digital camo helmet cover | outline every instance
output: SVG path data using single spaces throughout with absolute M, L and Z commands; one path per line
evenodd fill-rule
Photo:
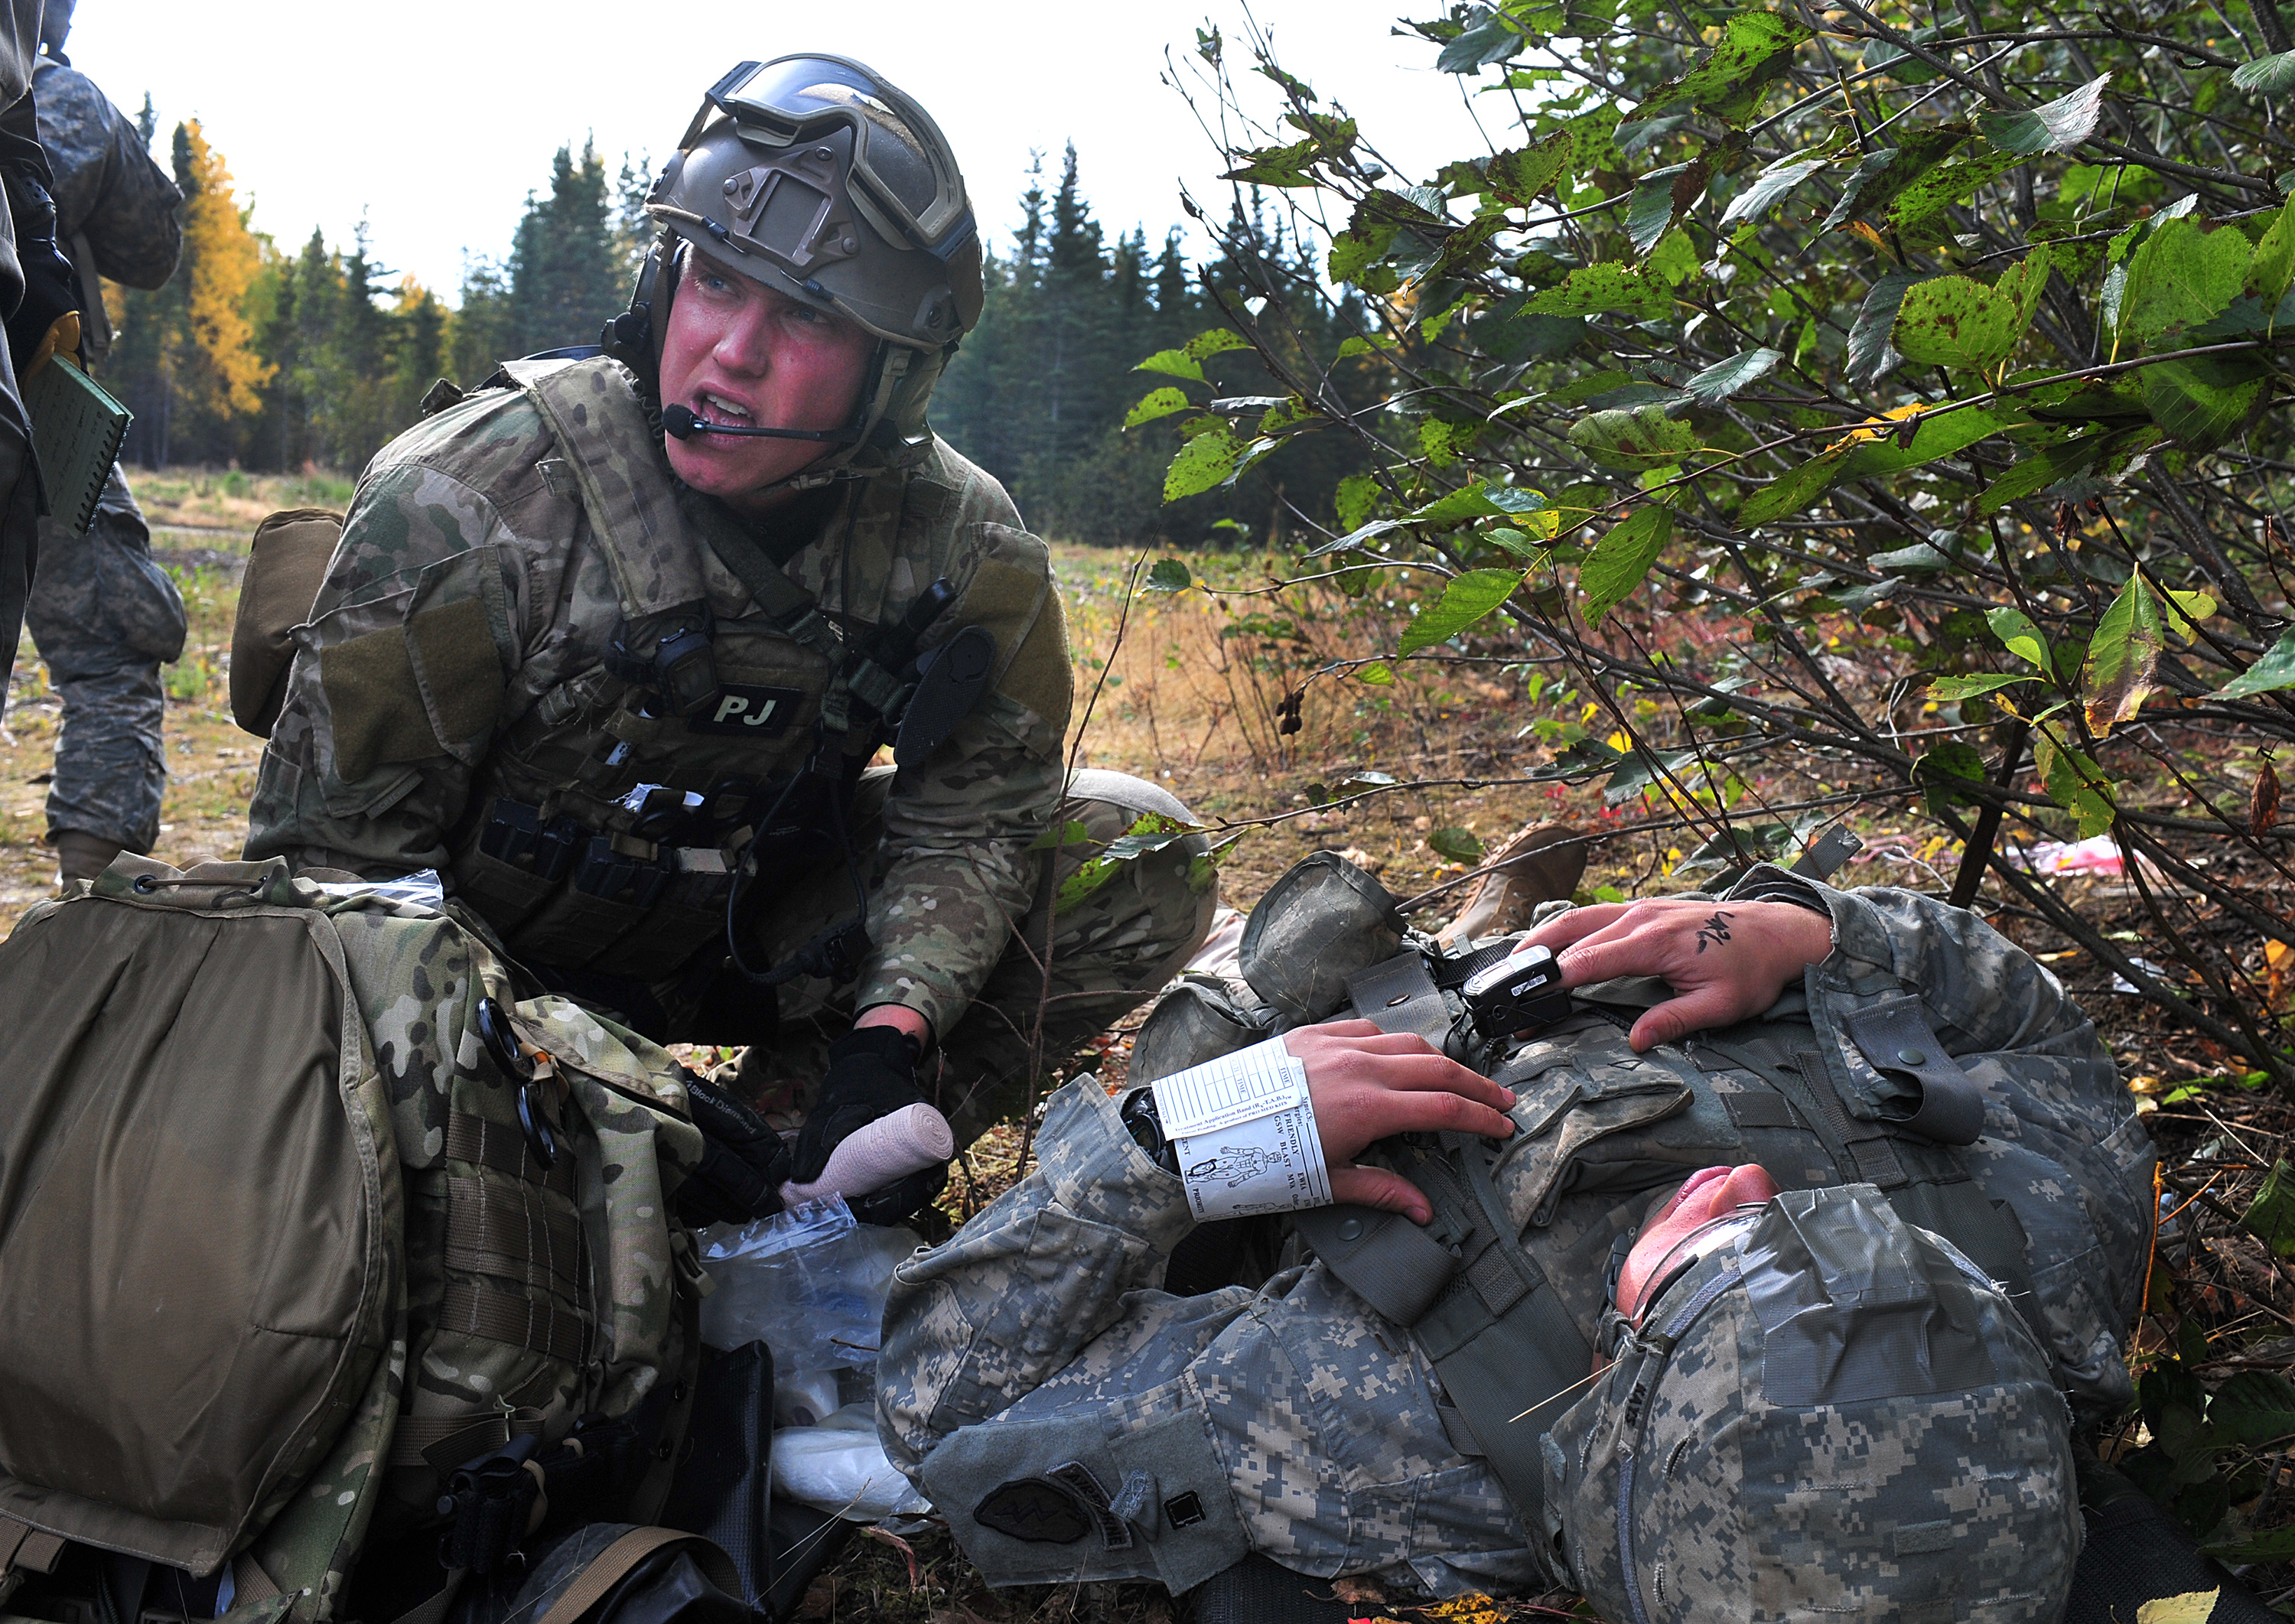
M 1870 1184 L 1781 1194 L 1738 1236 L 1663 1285 L 1611 1366 L 1543 1441 L 1548 1559 L 1613 1623 L 1889 1620 L 1904 1624 L 2055 1624 L 2065 1607 L 2081 1536 L 2066 1405 L 2050 1378 L 2048 1359 L 2013 1305 L 1948 1242 L 1903 1221 Z

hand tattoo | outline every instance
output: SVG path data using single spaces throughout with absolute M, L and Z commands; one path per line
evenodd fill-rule
M 1696 932 L 1697 951 L 1702 955 L 1709 943 L 1726 943 L 1730 938 L 1729 922 L 1734 916 L 1729 913 L 1717 910 Z

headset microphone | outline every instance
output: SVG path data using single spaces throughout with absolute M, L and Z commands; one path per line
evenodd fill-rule
M 774 437 L 823 442 L 844 442 L 853 437 L 850 429 L 804 430 L 764 427 L 739 427 L 716 423 L 701 418 L 683 404 L 673 404 L 661 408 L 661 424 L 666 433 L 682 441 L 696 434 L 759 437 Z

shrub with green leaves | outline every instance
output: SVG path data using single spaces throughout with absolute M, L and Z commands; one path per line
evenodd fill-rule
M 1233 263 L 1269 268 L 1219 331 L 1153 359 L 1139 418 L 1185 418 L 1166 495 L 1209 490 L 1309 435 L 1351 437 L 1375 466 L 1344 484 L 1311 567 L 1404 583 L 1421 616 L 1389 656 L 1467 640 L 1559 657 L 1605 720 L 1560 747 L 1545 770 L 1636 785 L 1698 819 L 1722 852 L 1861 804 L 1912 806 L 1964 842 L 2010 894 L 2198 1029 L 2283 1076 L 2287 1040 L 2260 994 L 2261 940 L 2290 941 L 2291 855 L 2268 752 L 2295 737 L 2289 368 L 2295 341 L 2295 135 L 2275 117 L 2295 88 L 2295 44 L 2270 0 L 2226 8 L 2143 0 L 2106 9 L 1846 0 L 1826 10 L 1629 0 L 1499 0 L 1409 24 L 1466 93 L 1488 141 L 1428 175 L 1405 176 L 1380 153 L 1376 107 L 1340 109 L 1283 68 L 1265 43 L 1199 33 L 1195 63 L 1245 223 L 1278 199 L 1295 237 L 1327 244 L 1319 279 L 1227 245 Z M 2008 846 L 2111 834 L 2157 931 L 2145 951 L 2191 968 L 2170 976 L 2109 939 Z M 1212 406 L 1188 363 L 1248 342 L 1288 396 Z M 1359 324 L 1328 366 L 1295 336 L 1339 310 Z M 1783 806 L 1756 786 L 1789 761 L 1826 791 Z

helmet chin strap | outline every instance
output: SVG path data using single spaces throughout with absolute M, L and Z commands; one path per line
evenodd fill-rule
M 717 423 L 700 417 L 681 403 L 663 405 L 660 415 L 664 432 L 682 441 L 698 434 L 754 437 L 771 437 L 851 445 L 860 437 L 856 429 L 851 427 L 823 430 L 804 430 L 766 427 L 742 427 Z

